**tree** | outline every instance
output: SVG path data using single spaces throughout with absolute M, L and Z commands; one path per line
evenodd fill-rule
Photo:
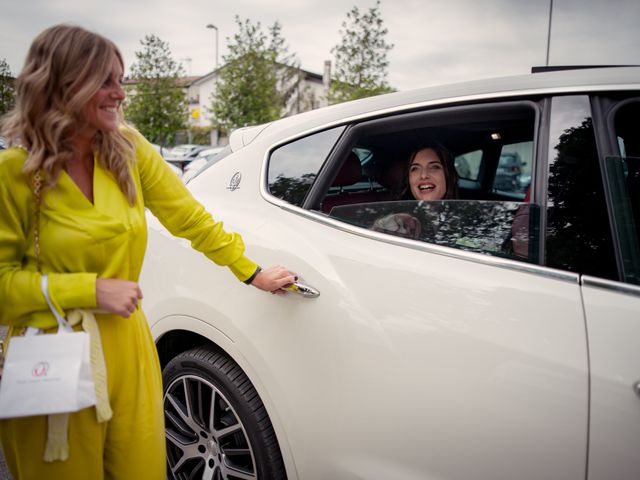
M 131 72 L 131 77 L 136 82 L 126 106 L 126 113 L 128 120 L 132 122 L 140 132 L 152 142 L 164 145 L 170 143 L 177 132 L 186 128 L 186 123 L 188 112 L 185 94 L 177 81 L 184 75 L 182 67 L 173 60 L 168 43 L 164 42 L 158 37 L 152 34 L 147 36 L 140 42 L 144 48 L 136 53 L 137 62 L 132 65 Z
M 301 77 L 299 65 L 294 54 L 290 54 L 281 33 L 281 26 L 277 21 L 269 30 L 269 35 L 264 32 L 259 21 L 254 24 L 248 19 L 242 20 L 236 15 L 235 20 L 239 30 L 228 44 L 229 53 L 223 57 L 225 64 L 218 72 L 217 86 L 212 95 L 210 109 L 214 126 L 228 132 L 238 127 L 263 123 L 280 118 L 289 103 L 294 100 Z
M 4 58 L 0 60 L 0 116 L 13 108 L 15 100 L 15 80 L 11 73 L 9 65 Z
M 335 103 L 362 98 L 389 92 L 394 90 L 387 83 L 387 71 L 389 64 L 387 53 L 393 48 L 393 44 L 387 43 L 385 39 L 388 29 L 384 27 L 380 9 L 380 1 L 377 0 L 375 6 L 369 9 L 368 13 L 361 14 L 358 8 L 354 6 L 351 11 L 347 13 L 347 19 L 342 24 L 342 29 L 339 31 L 342 37 L 341 43 L 333 47 L 331 51 L 335 56 L 334 61 L 334 72 L 329 94 L 329 103 Z

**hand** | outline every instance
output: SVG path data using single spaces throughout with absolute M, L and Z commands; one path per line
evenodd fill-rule
M 284 266 L 272 266 L 259 272 L 251 283 L 251 285 L 262 290 L 270 292 L 274 294 L 285 294 L 286 292 L 280 288 L 292 284 L 297 280 L 297 276 L 289 271 Z
M 98 308 L 123 317 L 128 318 L 136 309 L 139 301 L 142 297 L 141 289 L 137 283 L 125 280 L 115 279 L 97 278 L 96 283 L 96 299 Z

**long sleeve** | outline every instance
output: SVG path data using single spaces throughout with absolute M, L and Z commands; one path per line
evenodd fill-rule
M 242 281 L 252 277 L 258 266 L 244 255 L 244 244 L 240 234 L 225 232 L 222 222 L 216 222 L 211 215 L 191 194 L 180 179 L 170 169 L 162 158 L 144 138 L 138 137 L 136 142 L 140 179 L 145 205 L 173 235 L 188 239 L 194 248 L 204 254 L 218 265 L 227 266 L 238 279 Z
M 34 326 L 46 328 L 54 325 L 55 321 L 48 313 L 48 307 L 40 289 L 40 275 L 37 271 L 34 253 L 33 229 L 35 218 L 35 199 L 28 180 L 21 171 L 27 153 L 20 149 L 9 149 L 0 155 L 0 323 L 18 326 Z M 80 272 L 50 273 L 50 290 L 62 309 L 95 306 L 95 274 Z

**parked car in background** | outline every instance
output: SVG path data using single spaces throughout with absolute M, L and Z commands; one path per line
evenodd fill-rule
M 224 149 L 226 147 L 221 146 L 205 149 L 199 152 L 194 160 L 185 165 L 184 170 L 183 180 L 185 183 L 196 175 L 207 165 L 215 162 L 224 157 L 220 154 Z
M 202 145 L 190 144 L 181 144 L 173 147 L 168 150 L 168 156 L 177 157 L 183 157 L 188 156 L 195 152 L 197 153 L 200 150 L 207 147 Z
M 198 152 L 195 159 L 201 159 L 213 155 L 217 154 L 223 150 L 224 150 L 225 146 L 215 146 L 211 147 L 208 147 L 203 149 L 199 151 Z
M 202 145 L 186 144 L 178 145 L 170 149 L 165 156 L 166 160 L 184 170 L 184 167 L 198 156 L 198 153 L 211 147 Z
M 6 140 L 2 137 L 0 137 L 0 150 L 2 149 L 6 149 L 7 147 Z
M 154 149 L 164 157 L 169 153 L 169 148 L 161 146 L 162 145 L 154 144 L 153 143 L 151 144 Z
M 168 162 L 167 162 L 171 169 L 175 174 L 182 178 L 183 174 L 183 173 L 182 169 L 175 164 Z M 166 160 L 165 155 L 167 155 L 168 151 L 168 149 L 159 145 L 155 144 L 151 144 L 153 147 Z
M 520 155 L 516 152 L 505 152 L 500 155 L 498 166 L 495 176 L 493 185 L 496 190 L 511 192 L 522 191 L 522 187 L 519 181 L 520 178 L 523 173 L 523 168 L 526 163 L 521 160 Z
M 640 476 L 640 145 L 637 126 L 640 115 L 640 68 L 604 68 L 541 73 L 394 93 L 331 106 L 231 133 L 228 154 L 186 185 L 227 229 L 242 234 L 249 256 L 264 266 L 283 263 L 300 277 L 286 297 L 267 295 L 243 284 L 149 217 L 149 243 L 141 280 L 145 308 L 162 364 L 169 478 L 466 480 L 501 479 L 637 480 Z M 435 140 L 450 149 L 461 172 L 458 200 L 396 201 L 409 153 L 418 145 Z M 518 151 L 531 185 L 501 190 L 494 187 L 503 154 Z M 409 233 L 398 220 L 396 229 L 373 228 L 381 218 L 412 218 L 421 228 Z

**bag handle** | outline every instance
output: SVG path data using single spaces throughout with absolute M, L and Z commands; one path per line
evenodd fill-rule
M 40 220 L 42 180 L 41 171 L 37 170 L 34 176 L 34 193 L 36 201 L 35 210 L 35 218 L 34 241 L 37 270 L 41 273 L 40 244 Z M 48 275 L 42 273 L 41 278 L 41 289 L 44 295 L 48 305 L 55 317 L 58 323 L 58 333 L 74 331 L 68 322 L 59 312 L 53 303 L 49 295 L 48 288 Z M 34 332 L 30 326 L 26 334 L 35 334 L 40 329 L 34 329 Z
M 40 244 L 40 214 L 42 199 L 42 178 L 40 170 L 37 170 L 34 176 L 33 183 L 34 194 L 36 202 L 35 207 L 35 214 L 34 221 L 35 225 L 34 230 L 34 246 L 37 270 L 41 273 Z
M 38 272 L 42 273 L 42 266 L 40 262 L 40 211 L 42 200 L 42 176 L 37 169 L 33 179 L 33 192 L 36 199 L 35 224 L 34 237 L 36 260 L 36 265 Z M 67 332 L 73 332 L 73 329 L 67 320 L 62 316 L 49 297 L 49 278 L 47 274 L 40 277 L 40 287 L 49 307 L 49 308 L 58 322 L 58 333 Z
M 48 275 L 41 275 L 41 288 L 50 309 L 54 315 L 58 323 L 58 333 L 69 332 L 73 332 L 72 328 L 68 321 L 59 313 L 57 309 L 54 305 L 49 295 L 48 288 Z

